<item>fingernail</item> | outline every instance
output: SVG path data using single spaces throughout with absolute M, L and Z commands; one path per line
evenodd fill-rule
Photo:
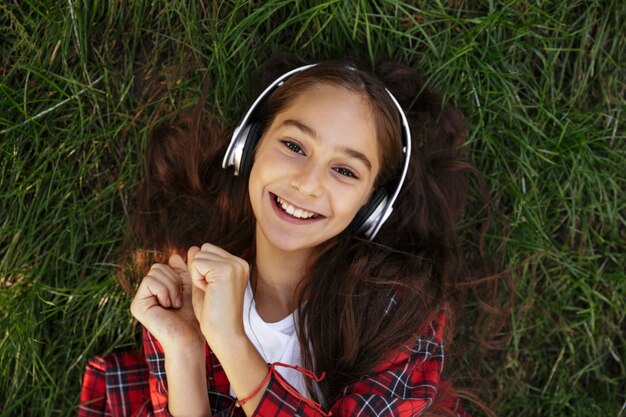
M 182 301 L 180 296 L 179 296 L 175 299 L 174 304 L 174 306 L 178 308 L 182 307 Z

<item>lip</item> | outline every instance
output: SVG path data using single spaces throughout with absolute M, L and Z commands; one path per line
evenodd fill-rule
M 276 201 L 276 197 L 279 197 L 284 200 L 288 201 L 290 200 L 285 199 L 270 192 L 268 195 L 270 204 L 277 216 L 282 220 L 292 224 L 301 225 L 311 224 L 321 220 L 326 217 L 316 212 L 317 216 L 312 218 L 306 219 L 297 218 L 292 216 L 285 212 L 282 208 L 277 205 Z M 293 206 L 299 208 L 303 208 L 294 204 L 290 202 Z M 310 210 L 306 211 L 314 212 Z

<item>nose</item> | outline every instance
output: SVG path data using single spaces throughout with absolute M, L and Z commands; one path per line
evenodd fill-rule
M 324 172 L 323 167 L 313 161 L 309 161 L 302 165 L 294 172 L 290 181 L 290 185 L 296 189 L 302 197 L 318 197 L 322 194 L 324 187 Z

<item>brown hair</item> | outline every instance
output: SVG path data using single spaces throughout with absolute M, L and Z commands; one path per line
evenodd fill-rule
M 440 309 L 446 308 L 451 323 L 454 317 L 449 294 L 468 277 L 455 225 L 463 213 L 469 190 L 468 174 L 481 175 L 464 158 L 461 146 L 466 139 L 466 124 L 463 115 L 426 88 L 415 70 L 390 61 L 378 65 L 372 75 L 344 63 L 327 62 L 297 74 L 289 79 L 266 100 L 259 112 L 258 120 L 264 127 L 301 92 L 320 83 L 335 85 L 362 94 L 370 104 L 376 124 L 382 170 L 377 186 L 393 186 L 401 161 L 399 116 L 385 89 L 389 89 L 404 108 L 409 122 L 414 144 L 406 180 L 393 212 L 374 241 L 369 241 L 347 230 L 320 246 L 300 286 L 300 311 L 297 327 L 300 336 L 303 366 L 328 375 L 318 386 L 330 405 L 340 396 L 344 388 L 375 369 L 391 351 L 414 340 Z M 246 181 L 221 168 L 221 161 L 230 136 L 219 121 L 202 115 L 202 102 L 194 111 L 176 122 L 161 125 L 150 135 L 145 176 L 137 189 L 135 209 L 131 214 L 127 253 L 136 255 L 130 262 L 143 274 L 151 261 L 162 261 L 173 252 L 186 253 L 187 247 L 208 241 L 239 255 L 253 246 L 254 217 L 248 200 Z M 134 286 L 128 273 L 121 276 L 126 289 Z M 398 295 L 396 304 L 389 310 L 390 295 Z M 157 257 L 142 257 L 146 250 L 156 251 Z M 309 386 L 309 393 L 316 398 L 316 392 Z

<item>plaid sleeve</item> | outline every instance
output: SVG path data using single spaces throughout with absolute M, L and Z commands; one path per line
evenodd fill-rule
M 165 371 L 165 358 L 163 350 L 159 342 L 144 327 L 143 332 L 143 343 L 145 356 L 149 371 L 148 381 L 153 413 L 155 417 L 171 416 L 168 409 L 168 392 L 167 377 Z M 223 368 L 213 353 L 209 350 L 207 345 L 206 356 L 208 396 L 213 416 L 219 417 L 234 416 L 245 416 L 242 409 L 235 407 L 235 399 L 230 396 L 230 386 Z
M 146 362 L 149 370 L 148 380 L 152 411 L 155 417 L 170 417 L 167 403 L 168 397 L 167 382 L 165 370 L 165 363 L 163 350 L 159 342 L 143 327 L 143 345 Z
M 78 417 L 94 417 L 103 416 L 105 412 L 106 402 L 106 382 L 105 378 L 106 364 L 105 360 L 101 357 L 96 357 L 89 360 L 86 366 L 83 378 L 83 382 L 80 397 L 78 412 Z
M 344 392 L 344 396 L 332 406 L 333 415 L 345 416 L 419 416 L 426 410 L 433 401 L 438 389 L 443 366 L 444 354 L 442 340 L 443 312 L 426 329 L 424 333 L 418 337 L 413 347 L 406 347 L 392 355 L 386 362 L 378 367 L 373 375 L 358 382 L 347 388 Z
M 441 311 L 418 339 L 412 347 L 405 347 L 394 354 L 373 373 L 345 389 L 343 395 L 330 409 L 333 416 L 358 416 L 362 417 L 377 416 L 419 416 L 431 405 L 439 388 L 444 356 L 442 334 L 445 317 Z M 255 413 L 257 417 L 315 416 L 328 415 L 312 402 L 293 395 L 285 384 L 274 376 L 269 385 Z M 449 410 L 460 416 L 466 416 L 459 406 L 458 401 L 448 403 Z
M 119 416 L 129 416 L 141 413 L 149 406 L 149 397 L 147 379 L 147 370 L 144 358 L 139 352 L 116 352 L 101 356 L 97 356 L 88 361 L 84 375 L 78 411 L 78 417 Z

